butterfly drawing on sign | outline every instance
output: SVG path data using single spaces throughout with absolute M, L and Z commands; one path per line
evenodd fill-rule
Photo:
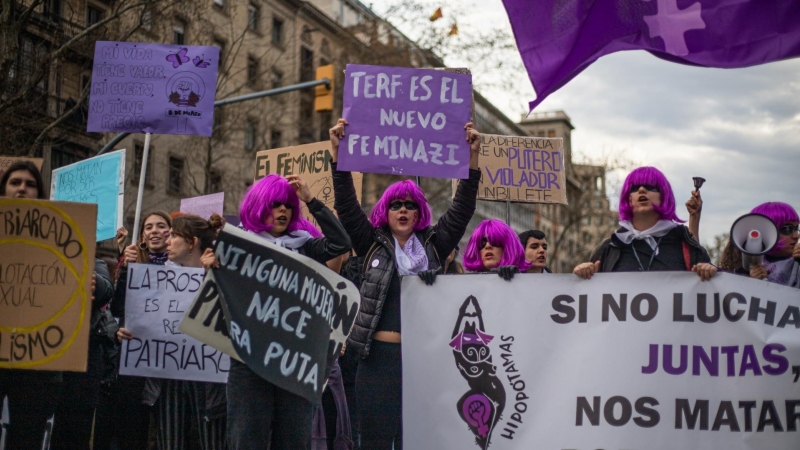
M 209 61 L 211 60 L 204 60 L 204 55 L 201 56 L 196 56 L 193 60 L 194 65 L 197 67 L 201 68 L 205 68 L 209 66 L 211 62 Z
M 173 68 L 178 68 L 183 64 L 189 62 L 189 57 L 187 56 L 188 48 L 182 48 L 176 53 L 171 53 L 166 56 L 166 60 L 172 63 Z

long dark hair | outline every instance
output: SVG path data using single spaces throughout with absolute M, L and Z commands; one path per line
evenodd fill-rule
M 5 188 L 12 173 L 17 171 L 24 170 L 28 171 L 35 179 L 37 184 L 37 199 L 45 199 L 44 186 L 40 170 L 30 161 L 21 160 L 12 164 L 5 172 L 0 179 L 0 196 L 6 196 Z

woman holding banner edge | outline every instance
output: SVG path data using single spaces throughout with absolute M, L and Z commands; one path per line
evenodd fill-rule
M 338 144 L 345 136 L 346 119 L 340 119 L 330 131 L 335 207 L 340 220 L 352 240 L 356 254 L 365 256 L 361 287 L 362 303 L 348 341 L 349 351 L 357 351 L 360 357 L 356 378 L 356 391 L 360 430 L 360 445 L 363 450 L 402 450 L 402 417 L 400 307 L 400 275 L 417 275 L 428 284 L 433 283 L 445 260 L 463 236 L 474 213 L 481 173 L 478 167 L 480 136 L 471 123 L 465 124 L 466 138 L 470 145 L 469 178 L 459 183 L 452 205 L 435 225 L 431 226 L 431 211 L 423 191 L 410 180 L 395 183 L 386 190 L 373 209 L 369 220 L 358 202 L 351 173 L 337 170 Z
M 495 271 L 505 280 L 510 281 L 516 273 L 527 271 L 531 264 L 526 261 L 525 252 L 515 232 L 503 222 L 497 219 L 487 219 L 480 223 L 471 236 L 463 259 L 465 268 L 470 272 L 482 272 Z

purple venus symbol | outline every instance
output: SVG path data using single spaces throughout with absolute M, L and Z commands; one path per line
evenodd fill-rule
M 467 422 L 478 430 L 478 434 L 485 439 L 488 436 L 489 430 L 488 422 L 491 416 L 492 410 L 492 406 L 489 400 L 482 394 L 473 394 L 465 400 L 462 406 L 464 418 Z

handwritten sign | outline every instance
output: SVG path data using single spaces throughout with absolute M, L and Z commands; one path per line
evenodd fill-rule
M 518 202 L 567 204 L 567 190 L 565 180 L 563 138 L 518 137 L 514 136 L 482 135 L 480 159 L 481 178 L 478 199 Z
M 215 251 L 221 266 L 212 270 L 214 277 L 211 282 L 206 281 L 200 291 L 204 297 L 213 301 L 211 291 L 216 292 L 221 304 L 233 346 L 237 354 L 248 367 L 267 381 L 313 402 L 319 401 L 331 367 L 338 356 L 355 320 L 360 302 L 360 294 L 353 284 L 312 259 L 271 244 L 254 234 L 226 225 L 216 241 Z M 206 289 L 213 282 L 213 288 Z
M 50 196 L 52 200 L 85 203 L 93 203 L 98 205 L 97 226 L 97 241 L 113 238 L 123 219 L 124 182 L 125 176 L 125 149 L 88 159 L 54 170 L 52 178 Z
M 94 269 L 95 233 L 97 209 L 95 205 L 55 202 L 39 200 L 0 198 L 0 256 L 0 364 L 0 369 L 18 369 L 86 371 L 89 330 L 92 274 Z
M 182 199 L 180 205 L 180 212 L 197 215 L 206 219 L 209 219 L 214 212 L 222 216 L 224 204 L 224 192 L 218 193 L 195 197 Z
M 87 130 L 91 132 L 124 132 L 164 134 L 179 134 L 211 136 L 219 55 L 219 47 L 193 46 L 124 42 L 97 41 L 95 51 Z
M 278 174 L 282 176 L 299 175 L 305 180 L 309 187 L 313 196 L 324 203 L 333 211 L 334 199 L 331 160 L 331 145 L 330 140 L 316 143 L 284 148 L 260 151 L 256 156 L 255 179 L 256 181 L 270 174 Z M 359 173 L 352 173 L 359 202 L 361 200 L 363 175 Z M 305 204 L 301 202 L 303 217 L 316 224 L 314 217 L 309 212 Z
M 203 284 L 179 326 L 181 332 L 215 348 L 229 356 L 241 361 L 234 348 L 232 343 L 223 311 L 221 295 L 214 274 L 213 270 L 207 273 Z
M 339 166 L 341 170 L 401 175 L 416 175 L 430 177 L 467 179 L 469 166 L 469 145 L 465 139 L 464 125 L 471 120 L 472 75 L 436 70 L 358 65 L 347 65 L 345 80 L 343 117 L 349 121 L 346 136 L 339 145 Z
M 231 361 L 228 356 L 182 333 L 179 329 L 179 325 L 203 281 L 204 269 L 142 264 L 131 264 L 128 271 L 128 283 L 126 287 L 125 325 L 134 337 L 123 345 L 120 361 L 120 374 L 184 380 L 226 383 Z
M 7 168 L 18 161 L 30 161 L 41 171 L 43 163 L 43 158 L 29 158 L 25 157 L 5 156 L 0 156 L 0 177 L 1 179 L 7 169 Z

